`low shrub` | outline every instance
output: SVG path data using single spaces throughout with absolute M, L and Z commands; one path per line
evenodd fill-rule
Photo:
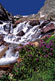
M 55 38 L 54 36 L 52 41 L 52 38 L 50 38 L 46 41 L 49 41 L 47 42 L 44 40 L 40 40 L 39 44 L 40 42 L 40 46 L 38 48 L 32 45 L 30 45 L 30 44 L 25 46 L 19 50 L 19 54 L 21 59 L 23 59 L 21 63 L 18 64 L 18 63 L 15 64 L 13 70 L 12 71 L 12 75 L 13 75 L 11 79 L 8 73 L 8 80 L 7 81 L 11 80 L 12 81 L 54 81 L 55 79 Z

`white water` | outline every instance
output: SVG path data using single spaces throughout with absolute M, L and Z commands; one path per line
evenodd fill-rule
M 43 23 L 43 20 L 40 24 L 40 25 L 37 25 L 33 27 L 30 25 L 29 26 L 29 22 L 25 22 L 27 21 L 23 22 L 17 25 L 16 28 L 13 28 L 11 23 L 11 26 L 10 23 L 3 22 L 3 24 L 0 24 L 0 34 L 3 35 L 4 39 L 3 39 L 6 43 L 15 44 L 15 45 L 19 44 L 23 44 L 24 45 L 31 41 L 35 41 L 37 39 L 41 38 L 41 29 L 38 27 Z M 17 58 L 19 57 L 19 53 L 17 50 L 14 54 L 13 49 L 14 51 L 14 46 L 9 46 L 9 49 L 5 52 L 5 56 L 3 56 L 0 60 L 0 65 L 4 65 L 9 64 L 15 62 L 16 62 Z M 23 31 L 25 34 L 22 36 L 18 36 L 16 35 L 20 32 Z M 6 47 L 2 45 L 1 47 L 0 45 L 0 52 Z M 4 28 L 4 24 L 5 26 L 5 31 Z M 9 29 L 10 29 L 10 30 L 9 31 Z
M 4 36 L 3 37 L 5 38 L 3 39 L 6 42 L 11 44 L 22 44 L 25 45 L 27 43 L 31 41 L 33 41 L 40 37 L 40 34 L 41 34 L 41 30 L 39 29 L 39 25 L 33 27 L 31 25 L 29 25 L 29 22 L 26 22 L 27 21 L 23 22 L 17 25 L 16 28 L 13 29 L 12 25 L 9 24 L 9 23 L 3 22 L 3 24 L 2 25 L 0 25 L 0 29 L 1 30 L 0 33 L 2 35 L 3 34 Z M 0 65 L 4 65 L 15 62 L 17 58 L 19 57 L 19 52 L 18 51 L 14 54 L 13 51 L 12 51 L 14 48 L 9 46 L 9 49 L 5 52 L 5 56 L 4 56 L 0 59 Z M 22 31 L 26 34 L 22 36 L 17 36 L 18 33 Z M 0 51 L 2 51 L 4 49 L 4 47 L 0 46 Z M 6 28 L 5 28 L 6 30 L 4 30 L 4 24 Z M 10 27 L 10 31 L 9 31 L 9 27 Z M 9 33 L 10 32 L 10 33 Z
M 5 35 L 4 40 L 5 41 L 9 43 L 18 44 L 24 44 L 24 43 L 36 40 L 37 37 L 38 39 L 41 33 L 41 30 L 39 29 L 39 25 L 33 27 L 29 25 L 29 22 L 26 22 L 25 20 L 25 22 L 18 24 L 16 28 L 13 29 L 13 33 L 11 34 Z M 22 36 L 15 36 L 21 31 L 22 31 L 26 34 Z M 19 38 L 20 38 L 20 39 L 19 40 Z
M 0 60 L 0 65 L 4 65 L 9 64 L 15 62 L 17 61 L 15 60 L 17 60 L 19 56 L 19 52 L 17 51 L 14 53 L 12 48 L 10 48 L 5 52 L 5 56 L 3 56 Z M 2 49 L 3 49 L 3 48 L 2 47 Z

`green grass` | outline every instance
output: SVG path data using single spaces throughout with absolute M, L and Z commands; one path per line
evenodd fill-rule
M 26 79 L 28 80 L 22 80 L 25 81 L 55 81 L 55 60 L 53 59 L 52 59 L 48 62 L 50 63 L 50 67 L 49 67 L 44 70 L 40 70 L 36 72 L 33 72 L 32 78 Z M 53 60 L 52 62 L 50 61 Z M 53 64 L 53 62 L 54 62 L 54 63 Z
M 55 81 L 55 46 L 54 48 L 55 42 L 55 36 L 51 36 L 47 41 L 43 44 L 44 46 L 43 46 L 39 48 L 40 47 L 36 48 L 36 47 L 32 45 L 28 45 L 21 49 L 20 48 L 19 55 L 20 53 L 20 58 L 24 59 L 23 60 L 22 62 L 18 64 L 18 63 L 15 64 L 13 70 L 12 68 L 12 72 L 11 72 L 13 75 L 12 80 L 9 76 L 9 73 L 8 75 L 4 75 L 1 79 L 0 77 L 0 81 Z M 46 44 L 45 43 L 47 43 L 52 44 L 49 49 L 48 47 L 47 49 L 46 45 L 47 45 L 49 44 L 44 45 Z M 49 53 L 52 53 L 54 55 L 49 55 Z M 52 41 L 53 39 L 53 43 L 49 43 Z M 44 56 L 47 54 L 49 56 Z M 51 49 L 52 47 L 53 49 L 54 50 Z M 45 51 L 47 52 L 44 52 Z
M 55 38 L 54 37 L 53 35 L 45 42 L 48 43 Z

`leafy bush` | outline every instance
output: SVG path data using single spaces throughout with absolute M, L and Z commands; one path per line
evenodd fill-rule
M 19 77 L 20 80 L 27 79 L 27 78 L 31 78 L 33 74 L 33 72 L 43 71 L 42 72 L 45 71 L 47 69 L 51 68 L 52 64 L 54 63 L 55 60 L 54 58 L 55 58 L 55 50 L 54 51 L 55 47 L 54 47 L 54 42 L 52 41 L 49 42 L 49 44 L 47 44 L 45 41 L 42 40 L 40 41 L 40 46 L 38 48 L 32 45 L 28 45 L 21 49 L 20 49 L 19 53 L 20 53 L 20 58 L 22 58 L 24 60 L 20 63 L 22 66 L 20 68 L 18 68 L 19 70 L 16 69 L 17 67 L 16 65 L 13 71 L 14 71 L 14 73 L 13 74 L 15 73 L 15 69 L 17 70 L 18 73 L 17 74 L 15 77 L 17 76 L 17 77 Z M 22 64 L 23 64 L 23 65 Z M 19 65 L 20 66 L 20 65 Z M 21 70 L 20 70 L 21 69 Z M 47 74 L 48 75 L 48 74 Z M 20 76 L 19 76 L 20 75 Z
M 20 52 L 20 57 L 24 60 L 18 65 L 19 64 L 15 64 L 13 71 L 14 77 L 17 78 L 17 77 L 21 80 L 29 78 L 33 77 L 32 76 L 33 71 L 37 69 L 36 67 L 38 64 L 38 55 L 36 55 L 36 50 L 37 52 L 36 47 L 29 45 L 27 45 L 27 46 L 21 49 Z M 16 71 L 16 75 L 15 73 Z
M 55 79 L 55 37 L 52 38 L 51 36 L 47 41 L 47 42 L 44 40 L 40 40 L 39 44 L 40 42 L 40 46 L 38 48 L 34 46 L 29 44 L 30 45 L 27 45 L 20 49 L 19 53 L 20 55 L 21 60 L 22 58 L 22 62 L 18 64 L 18 63 L 15 64 L 13 70 L 12 71 L 12 75 L 13 75 L 11 79 L 8 74 L 8 78 L 7 81 L 11 80 L 12 81 L 54 81 Z
M 50 36 L 46 42 L 47 43 L 48 43 L 52 40 L 55 41 L 54 38 L 55 40 L 55 36 L 53 34 L 51 37 Z
M 0 81 L 10 81 L 10 78 L 9 80 L 8 75 L 4 74 L 6 75 L 2 75 L 4 76 L 0 78 Z

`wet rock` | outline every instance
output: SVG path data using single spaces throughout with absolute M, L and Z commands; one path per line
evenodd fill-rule
M 0 35 L 0 47 L 3 43 L 4 45 L 3 37 L 4 36 Z
M 13 23 L 13 27 L 14 27 L 18 24 L 22 22 L 27 21 L 27 22 L 30 21 L 30 22 L 34 21 L 35 21 L 35 23 L 34 22 L 32 23 L 35 24 L 36 22 L 37 25 L 39 22 L 37 16 L 36 14 L 32 19 L 32 15 L 30 18 L 30 16 L 21 18 L 15 21 L 14 25 Z
M 22 39 L 19 37 L 15 40 L 18 41 Z
M 51 35 L 45 35 L 41 37 L 41 39 L 45 39 L 47 36 L 48 38 L 52 36 Z
M 32 26 L 35 26 L 40 24 L 39 20 L 31 20 L 29 24 Z
M 9 64 L 7 65 L 0 65 L 0 71 L 5 71 L 6 73 L 6 74 L 10 72 L 11 72 L 11 71 L 13 68 L 14 64 Z
M 4 39 L 3 38 L 2 34 L 1 36 L 0 34 L 0 40 Z
M 22 31 L 21 31 L 16 35 L 18 36 L 22 36 L 26 34 Z
M 2 39 L 0 42 L 0 46 L 5 43 L 4 42 Z
M 3 24 L 2 20 L 1 22 L 0 20 L 0 24 Z
M 0 58 L 1 58 L 6 54 L 4 53 L 8 50 L 8 46 L 4 48 L 0 53 Z
M 0 37 L 0 46 L 3 45 L 7 46 L 10 45 L 3 40 L 3 36 L 1 34 Z
M 11 24 L 9 23 L 5 23 L 7 24 L 3 25 L 4 31 L 10 33 L 11 30 L 12 32 L 11 28 Z
M 40 28 L 42 28 L 51 21 L 47 20 L 43 22 L 40 26 Z
M 15 28 L 17 24 L 22 23 L 20 22 L 24 22 L 22 20 L 18 20 L 13 24 L 13 28 Z
M 9 67 L 11 66 L 9 65 L 0 65 L 0 69 L 10 68 Z
M 52 30 L 55 30 L 55 25 L 52 23 L 48 25 L 47 26 L 42 28 L 42 32 L 45 33 L 46 33 Z

